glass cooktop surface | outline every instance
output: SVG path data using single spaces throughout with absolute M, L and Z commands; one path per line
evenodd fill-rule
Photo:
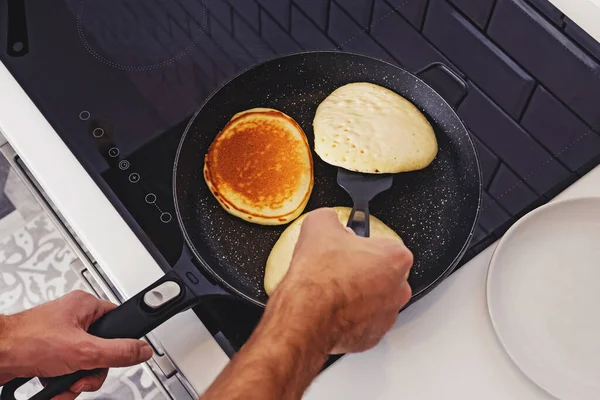
M 457 111 L 472 133 L 480 153 L 484 184 L 484 206 L 473 242 L 465 261 L 484 249 L 524 213 L 545 202 L 600 161 L 600 114 L 594 94 L 600 92 L 600 45 L 545 0 L 95 0 L 64 0 L 52 1 L 0 0 L 0 58 L 166 272 L 180 259 L 193 262 L 176 220 L 171 183 L 176 148 L 191 116 L 215 90 L 237 74 L 258 63 L 288 54 L 311 50 L 345 50 L 379 58 L 416 72 L 435 62 L 443 62 L 469 81 L 469 94 Z M 222 333 L 236 349 L 243 344 L 262 312 L 236 299 L 199 306 L 195 311 L 214 334 Z

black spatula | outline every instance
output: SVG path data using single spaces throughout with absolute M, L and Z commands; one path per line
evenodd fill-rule
M 381 175 L 354 172 L 338 167 L 337 182 L 351 197 L 353 201 L 353 208 L 348 221 L 347 226 L 353 230 L 358 236 L 365 237 L 370 237 L 369 210 L 369 202 L 379 194 L 391 188 L 393 181 L 393 175 L 389 174 Z

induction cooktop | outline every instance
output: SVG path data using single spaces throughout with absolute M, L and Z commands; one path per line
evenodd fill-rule
M 97 0 L 28 1 L 22 0 L 0 0 L 0 58 L 165 271 L 179 261 L 193 262 L 173 213 L 172 172 L 177 145 L 192 115 L 213 92 L 238 73 L 258 63 L 284 55 L 311 50 L 349 51 L 379 58 L 416 72 L 435 62 L 443 62 L 469 82 L 469 94 L 457 110 L 474 137 L 480 154 L 484 184 L 484 205 L 472 245 L 463 262 L 471 258 L 499 237 L 519 216 L 544 203 L 600 162 L 600 110 L 595 104 L 600 88 L 600 45 L 546 0 Z M 235 351 L 244 343 L 262 313 L 247 303 L 232 299 L 202 304 L 194 310 L 213 334 L 225 337 Z

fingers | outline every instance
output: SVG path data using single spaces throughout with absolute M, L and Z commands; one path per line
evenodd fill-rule
M 315 242 L 323 243 L 325 236 L 333 234 L 345 233 L 344 229 L 340 223 L 336 212 L 330 208 L 323 208 L 312 211 L 307 214 L 306 218 L 302 223 L 299 237 L 294 250 L 294 257 L 306 246 L 313 247 Z
M 108 373 L 108 369 L 102 369 L 90 376 L 82 379 L 77 382 L 71 386 L 69 391 L 54 397 L 52 400 L 73 400 L 77 398 L 81 393 L 86 392 L 94 392 L 99 390 L 104 383 L 106 379 Z
M 412 268 L 414 261 L 414 255 L 401 241 L 393 239 L 381 238 L 379 239 L 371 239 L 371 245 L 377 245 L 380 253 L 382 254 L 386 254 L 390 263 L 394 266 L 399 269 L 407 279 L 410 269 Z
M 110 311 L 111 311 L 117 307 L 117 305 L 111 302 L 100 299 L 94 297 L 96 301 L 95 306 L 95 314 L 93 320 L 94 321 L 98 319 L 105 314 Z
M 76 399 L 79 395 L 70 391 L 68 392 L 66 392 L 54 397 L 52 400 L 72 400 Z
M 108 373 L 108 369 L 102 369 L 92 375 L 82 379 L 71 386 L 70 391 L 75 394 L 79 394 L 83 392 L 94 392 L 99 390 L 104 383 L 107 377 Z
M 404 281 L 408 280 L 411 270 L 414 264 L 414 256 L 412 252 L 405 247 L 404 247 L 401 253 L 393 255 L 395 256 L 399 266 L 400 272 L 402 274 Z
M 314 231 L 319 232 L 319 231 L 328 230 L 342 231 L 342 226 L 339 221 L 337 214 L 332 208 L 322 208 L 313 211 L 308 214 L 302 225 L 302 234 L 310 234 Z
M 394 311 L 400 312 L 401 309 L 405 307 L 410 300 L 412 296 L 412 289 L 410 285 L 407 281 L 404 281 L 401 286 L 396 295 L 395 300 L 394 298 L 395 307 Z
M 65 296 L 65 300 L 69 302 L 72 306 L 71 308 L 81 328 L 87 330 L 91 324 L 103 315 L 117 307 L 115 304 L 98 298 L 91 294 L 80 290 L 76 290 Z
M 89 370 L 99 368 L 122 367 L 126 367 L 140 364 L 150 359 L 153 353 L 151 347 L 146 342 L 134 339 L 104 339 L 85 334 L 87 335 L 77 348 L 79 363 L 79 369 Z

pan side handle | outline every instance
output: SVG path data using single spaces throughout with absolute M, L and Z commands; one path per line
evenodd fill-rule
M 468 94 L 469 90 L 467 82 L 459 75 L 450 68 L 444 64 L 439 62 L 431 63 L 415 74 L 432 87 L 447 101 L 452 105 L 455 109 L 459 107 Z
M 96 336 L 108 339 L 121 338 L 129 338 L 138 339 L 147 334 L 176 314 L 194 306 L 199 302 L 199 298 L 187 286 L 176 271 L 172 270 L 163 277 L 135 296 L 100 318 L 89 328 L 88 332 Z M 84 377 L 92 374 L 96 371 L 79 371 L 71 374 L 49 379 L 45 388 L 33 396 L 30 400 L 50 400 L 54 397 L 68 390 L 75 383 Z M 3 388 L 0 400 L 14 400 L 16 390 L 32 378 L 19 378 L 7 383 Z

